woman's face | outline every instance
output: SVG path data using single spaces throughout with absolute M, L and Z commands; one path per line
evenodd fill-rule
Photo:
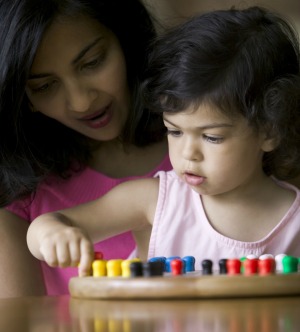
M 95 20 L 83 16 L 75 19 L 60 18 L 54 22 L 46 32 L 37 51 L 26 87 L 26 92 L 34 110 L 39 112 L 94 140 L 103 141 L 114 139 L 122 133 L 130 108 L 130 94 L 127 81 L 126 66 L 124 55 L 118 40 L 112 32 Z

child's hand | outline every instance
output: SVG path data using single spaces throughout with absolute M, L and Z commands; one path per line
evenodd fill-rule
M 91 267 L 94 255 L 92 243 L 84 231 L 76 227 L 61 225 L 59 229 L 53 230 L 44 235 L 43 239 L 40 242 L 40 251 L 43 256 L 45 261 L 52 267 L 66 267 L 70 266 L 77 267 L 79 263 L 79 276 L 85 276 L 90 275 Z
M 77 267 L 79 264 L 79 276 L 85 276 L 90 274 L 92 263 L 94 259 L 93 244 L 85 231 L 77 227 L 71 226 L 67 219 L 58 214 L 51 214 L 50 214 L 36 218 L 30 226 L 27 236 L 27 241 L 29 248 L 33 255 L 39 259 L 44 260 L 49 265 L 53 267 Z

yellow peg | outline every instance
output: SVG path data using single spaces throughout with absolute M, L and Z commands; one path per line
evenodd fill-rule
M 107 275 L 108 277 L 112 277 L 121 276 L 122 274 L 121 266 L 122 260 L 123 259 L 111 259 L 113 260 L 108 260 L 106 265 L 107 269 Z
M 94 260 L 92 264 L 93 277 L 102 277 L 107 275 L 107 267 L 106 269 L 107 261 L 105 260 Z

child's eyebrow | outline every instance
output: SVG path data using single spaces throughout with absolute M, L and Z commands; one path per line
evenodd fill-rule
M 213 123 L 209 124 L 201 126 L 198 126 L 195 128 L 200 129 L 207 129 L 218 128 L 229 127 L 233 127 L 233 124 L 225 123 Z M 166 122 L 171 125 L 175 127 L 177 127 L 179 126 L 175 124 L 168 120 L 164 117 L 163 116 L 163 121 Z

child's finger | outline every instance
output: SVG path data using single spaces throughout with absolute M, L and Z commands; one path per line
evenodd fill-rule
M 76 241 L 78 242 L 71 242 L 69 245 L 70 261 L 71 259 L 70 265 L 73 266 L 78 266 L 80 259 L 81 254 L 80 251 L 80 241 Z
M 49 266 L 53 267 L 57 267 L 59 264 L 58 260 L 55 246 L 47 246 L 43 245 L 42 247 L 41 245 L 40 251 L 43 256 L 45 261 Z
M 91 269 L 92 263 L 94 259 L 94 252 L 92 243 L 88 240 L 86 239 L 82 239 L 80 245 L 81 256 L 80 260 L 79 269 L 79 276 L 86 276 L 91 274 Z
M 64 267 L 71 266 L 71 260 L 68 243 L 62 242 L 64 243 L 61 243 L 56 246 L 56 253 L 58 261 L 58 264 L 60 267 Z

